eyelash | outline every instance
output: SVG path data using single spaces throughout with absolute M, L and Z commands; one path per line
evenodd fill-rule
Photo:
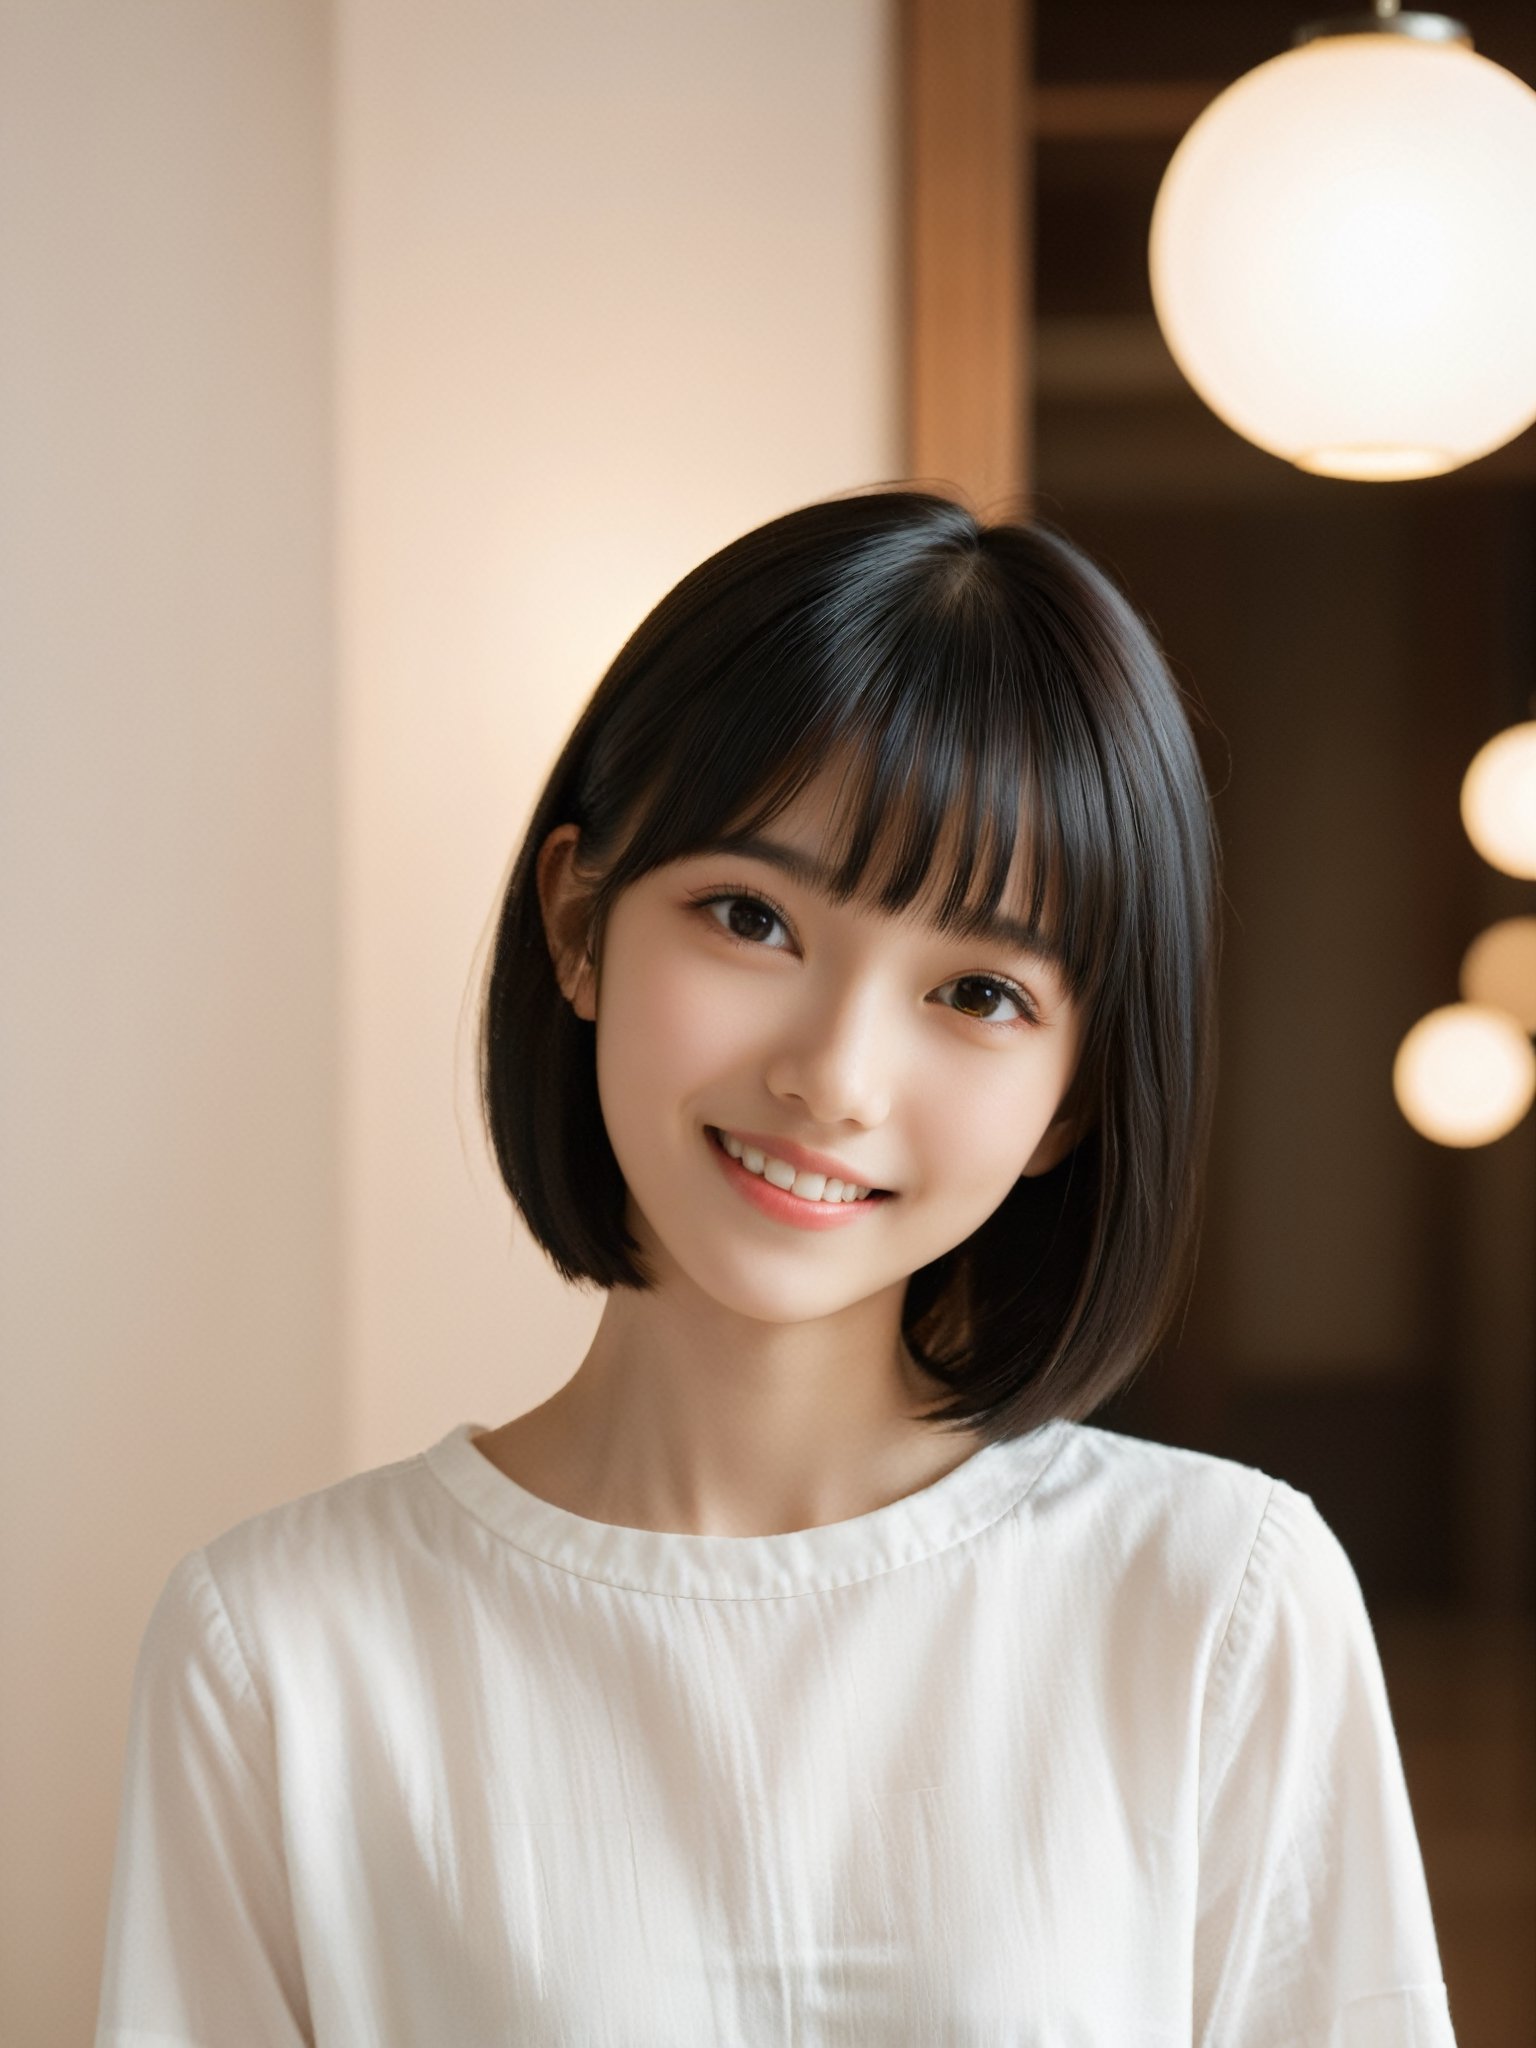
M 1009 978 L 990 972 L 956 976 L 942 986 L 947 988 L 960 981 L 975 980 L 996 988 L 1015 1002 L 1021 1014 L 1017 1018 L 997 1020 L 973 1017 L 968 1020 L 994 1030 L 1009 1030 L 1040 1023 L 1039 1012 L 1027 992 Z M 689 899 L 704 913 L 719 904 L 744 900 L 755 904 L 774 918 L 789 933 L 790 921 L 786 912 L 759 889 L 747 887 L 714 890 Z M 711 922 L 733 944 L 762 950 L 758 942 L 745 939 L 730 931 L 721 920 L 712 918 Z M 955 1015 L 968 1016 L 966 1012 L 956 1010 Z

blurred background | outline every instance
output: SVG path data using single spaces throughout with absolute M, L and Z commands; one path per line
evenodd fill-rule
M 751 525 L 823 494 L 910 476 L 987 506 L 1024 501 L 1097 556 L 1151 618 L 1193 697 L 1227 859 L 1220 1096 L 1201 1270 L 1183 1326 L 1100 1423 L 1245 1459 L 1309 1491 L 1354 1558 L 1379 1633 L 1464 2048 L 1524 2043 L 1536 2025 L 1533 1494 L 1536 1482 L 1536 1114 L 1491 1144 L 1452 1149 L 1412 1130 L 1392 1098 L 1393 1056 L 1414 1022 L 1454 998 L 1463 951 L 1490 922 L 1536 911 L 1536 890 L 1480 860 L 1457 817 L 1466 763 L 1536 692 L 1536 430 L 1446 476 L 1386 486 L 1310 476 L 1241 440 L 1192 393 L 1161 340 L 1147 282 L 1150 208 L 1175 145 L 1205 104 L 1312 15 L 1251 0 L 571 0 L 225 0 L 0 0 L 0 1314 L 0 2040 L 50 2048 L 88 2040 L 94 2018 L 133 1657 L 154 1599 L 177 1558 L 250 1512 L 542 1402 L 576 1367 L 600 1304 L 561 1287 L 510 1219 L 474 1110 L 472 1014 L 494 902 L 538 786 L 578 708 L 633 625 L 686 568 Z M 1523 0 L 1484 0 L 1468 18 L 1480 52 L 1536 80 L 1536 22 Z
M 1351 1554 L 1376 1626 L 1427 1866 L 1457 2036 L 1464 2048 L 1512 2048 L 1536 2038 L 1536 1702 L 1531 1629 L 1536 1468 L 1536 1115 L 1490 1145 L 1455 1150 L 1419 1136 L 1393 1101 L 1392 1058 L 1415 1020 L 1455 997 L 1468 942 L 1495 921 L 1536 912 L 1536 884 L 1502 874 L 1472 850 L 1457 810 L 1466 765 L 1494 732 L 1536 715 L 1536 430 L 1450 475 L 1388 485 L 1309 476 L 1233 433 L 1194 395 L 1161 340 L 1148 283 L 1147 223 L 1174 146 L 1216 91 L 1288 46 L 1292 29 L 1335 10 L 1228 0 L 1034 0 L 1031 86 L 1033 502 L 1105 563 L 1155 622 L 1175 668 L 1212 720 L 1199 734 L 1227 862 L 1219 1088 L 1201 1267 L 1184 1326 L 1132 1389 L 1095 1418 L 1111 1427 L 1220 1452 L 1281 1475 L 1310 1493 Z M 1536 82 L 1536 9 L 1479 2 L 1459 9 L 1483 55 Z

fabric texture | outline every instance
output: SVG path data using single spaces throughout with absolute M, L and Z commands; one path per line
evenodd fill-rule
M 767 1537 L 708 1537 L 609 1527 L 546 1503 L 493 1468 L 464 1422 L 426 1451 L 249 1518 L 175 1564 L 145 1629 L 134 1684 L 96 2048 L 1004 2048 L 1453 2048 L 1430 1908 L 1376 1647 L 1349 1560 L 1305 1494 L 1234 1463 L 1063 1421 L 976 1453 L 929 1487 L 852 1521 Z

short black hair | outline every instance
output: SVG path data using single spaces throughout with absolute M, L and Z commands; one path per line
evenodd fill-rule
M 959 923 L 999 907 L 1020 832 L 1026 834 L 1032 922 L 1044 922 L 1085 1020 L 1078 1066 L 1062 1107 L 1082 1128 L 1074 1147 L 1050 1172 L 1023 1178 L 970 1238 L 910 1277 L 902 1333 L 914 1360 L 948 1392 L 922 1419 L 1001 1442 L 1056 1417 L 1083 1418 L 1133 1377 L 1169 1326 L 1193 1279 L 1214 1082 L 1219 850 L 1187 705 L 1149 629 L 1114 583 L 1058 530 L 1035 518 L 985 522 L 955 499 L 906 489 L 875 489 L 808 505 L 747 533 L 692 570 L 646 617 L 608 668 L 547 779 L 505 890 L 484 985 L 479 1037 L 482 1108 L 501 1176 L 531 1232 L 564 1277 L 608 1287 L 652 1285 L 625 1221 L 626 1189 L 600 1112 L 593 1027 L 561 995 L 546 939 L 535 876 L 539 848 L 557 825 L 577 825 L 581 868 L 591 873 L 594 958 L 612 901 L 639 877 L 736 832 L 759 830 L 835 757 L 857 764 L 840 807 L 838 894 L 901 910 L 924 888 L 942 840 L 951 863 L 940 914 Z

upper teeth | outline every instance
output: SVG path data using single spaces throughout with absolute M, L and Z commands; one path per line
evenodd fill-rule
M 721 1142 L 731 1157 L 740 1161 L 751 1173 L 761 1176 L 774 1185 L 807 1200 L 833 1202 L 849 1202 L 866 1198 L 871 1192 L 871 1188 L 816 1172 L 797 1171 L 791 1164 L 744 1144 L 730 1133 L 721 1132 Z

